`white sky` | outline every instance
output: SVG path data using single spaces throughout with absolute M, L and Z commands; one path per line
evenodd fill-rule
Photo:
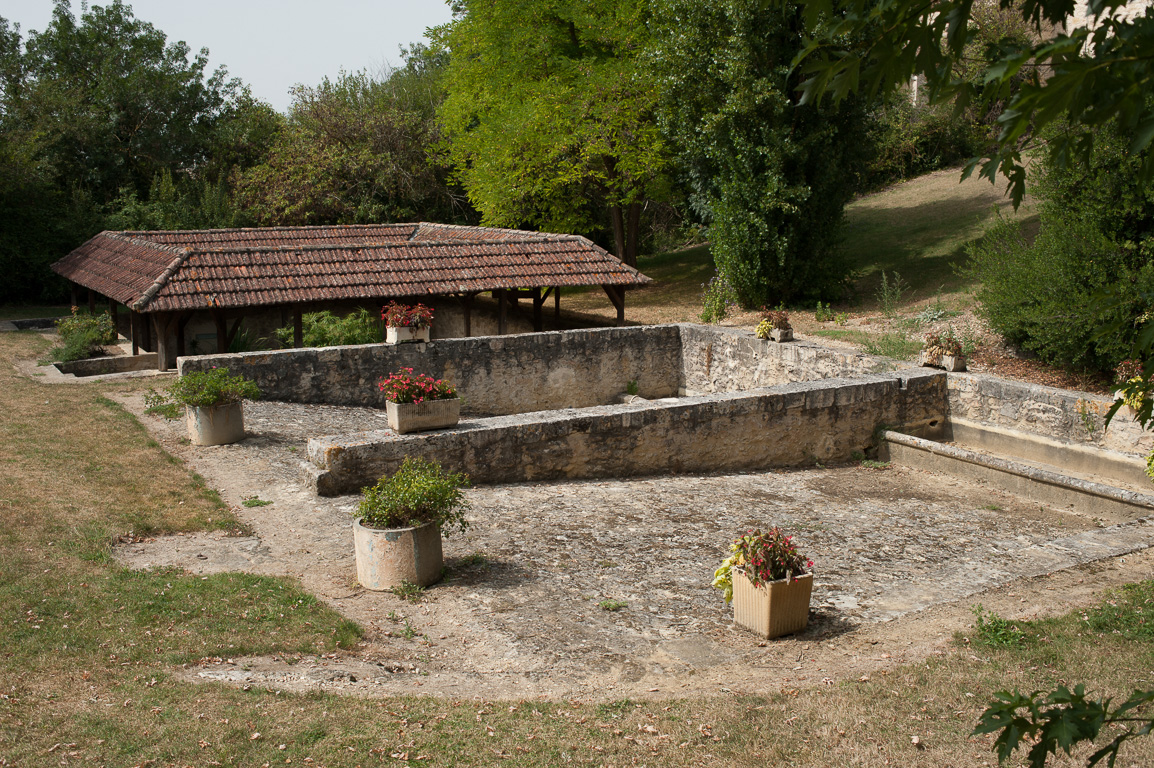
M 333 78 L 342 70 L 353 72 L 366 69 L 371 73 L 400 64 L 399 46 L 421 41 L 427 28 L 451 20 L 449 6 L 441 0 L 263 0 L 127 0 L 137 18 L 149 22 L 166 34 L 169 42 L 183 40 L 194 54 L 202 48 L 209 48 L 209 73 L 222 65 L 252 88 L 253 94 L 284 113 L 291 101 L 288 90 L 297 84 L 317 86 L 325 76 Z M 43 31 L 51 20 L 52 0 L 0 0 L 0 17 L 19 24 L 24 40 L 31 30 Z M 81 0 L 72 0 L 72 12 L 78 19 L 81 14 Z M 89 5 L 109 5 L 98 0 Z

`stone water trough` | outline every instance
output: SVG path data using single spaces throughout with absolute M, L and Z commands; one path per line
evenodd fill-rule
M 320 495 L 348 494 L 396 469 L 407 454 L 434 458 L 480 484 L 680 473 L 724 472 L 844 462 L 880 448 L 882 458 L 978 478 L 1049 504 L 1131 519 L 1154 511 L 1154 497 L 1146 495 L 1141 457 L 1151 449 L 1152 437 L 1122 413 L 1104 430 L 1108 399 L 1008 381 L 981 374 L 949 373 L 805 342 L 778 343 L 756 339 L 746 331 L 691 323 L 440 340 L 425 344 L 371 345 L 181 358 L 180 373 L 222 365 L 255 380 L 270 400 L 383 408 L 377 379 L 406 367 L 452 381 L 464 399 L 462 422 L 455 428 L 400 436 L 385 428 L 311 438 L 301 472 L 304 482 Z M 620 394 L 635 387 L 640 397 L 622 398 Z

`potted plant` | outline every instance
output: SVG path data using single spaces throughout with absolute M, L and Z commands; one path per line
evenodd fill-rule
M 430 330 L 433 317 L 433 309 L 420 303 L 413 306 L 402 304 L 394 301 L 382 308 L 382 317 L 385 321 L 386 329 L 386 343 L 391 344 L 406 342 L 428 342 L 430 338 Z
M 813 581 L 812 562 L 798 553 L 792 538 L 775 527 L 763 533 L 759 530 L 752 530 L 737 538 L 730 546 L 731 554 L 715 572 L 713 586 L 724 591 L 726 600 L 733 603 L 735 623 L 768 639 L 800 631 L 807 626 L 810 599 Z
M 151 389 L 145 398 L 149 413 L 159 413 L 169 418 L 176 418 L 183 405 L 190 439 L 194 445 L 218 445 L 236 442 L 244 438 L 242 400 L 257 399 L 262 394 L 254 382 L 242 376 L 232 376 L 226 368 L 214 367 L 206 371 L 194 371 L 180 377 L 162 394 Z
M 461 402 L 454 387 L 442 379 L 435 379 L 427 374 L 415 374 L 412 368 L 404 368 L 379 380 L 378 386 L 386 401 L 386 409 L 389 426 L 399 434 L 453 426 L 459 422 Z
M 921 354 L 921 362 L 922 366 L 941 367 L 950 372 L 966 371 L 966 359 L 964 355 L 962 342 L 954 336 L 952 328 L 948 328 L 942 333 L 932 332 L 927 334 L 924 339 L 925 345 Z
M 792 328 L 787 311 L 781 308 L 774 310 L 768 310 L 763 306 L 762 311 L 762 319 L 755 332 L 758 339 L 771 339 L 777 342 L 785 342 L 793 340 Z
M 461 488 L 468 486 L 468 478 L 464 474 L 447 472 L 436 462 L 407 456 L 396 473 L 382 478 L 375 485 L 362 488 L 362 498 L 355 512 L 354 535 L 358 581 L 369 590 L 388 590 L 407 582 L 426 587 L 441 578 L 443 561 L 441 535 L 457 531 L 464 532 L 468 525 L 464 514 L 469 506 Z

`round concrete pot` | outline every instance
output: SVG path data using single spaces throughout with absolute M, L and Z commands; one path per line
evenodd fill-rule
M 432 523 L 413 528 L 379 529 L 364 526 L 359 518 L 353 522 L 358 582 L 368 590 L 385 591 L 407 582 L 421 586 L 428 586 L 440 580 L 443 562 L 440 528 Z
M 190 438 L 193 444 L 206 446 L 228 444 L 242 440 L 245 436 L 243 417 L 242 402 L 238 402 L 224 405 L 205 407 L 186 406 L 186 422 Z

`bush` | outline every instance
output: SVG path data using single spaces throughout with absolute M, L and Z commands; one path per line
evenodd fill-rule
M 50 352 L 52 359 L 61 362 L 68 362 L 93 357 L 103 353 L 105 345 L 114 343 L 118 337 L 110 314 L 104 313 L 93 315 L 73 307 L 72 315 L 58 320 L 56 324 L 61 343 Z
M 955 117 L 947 106 L 928 107 L 912 105 L 906 93 L 892 94 L 883 105 L 871 113 L 867 131 L 867 143 L 870 148 L 870 155 L 858 175 L 858 191 L 863 193 L 877 190 L 894 183 L 933 171 L 957 165 L 980 152 L 984 130 L 966 117 Z
M 1154 291 L 1154 191 L 1140 179 L 1140 158 L 1129 154 L 1126 140 L 1111 128 L 1098 134 L 1091 163 L 1062 166 L 1047 162 L 1035 183 L 1035 193 L 1041 198 L 1039 234 L 1031 244 L 1017 224 L 1000 221 L 969 250 L 970 261 L 965 271 L 980 282 L 980 314 L 1010 343 L 1034 353 L 1045 362 L 1080 369 L 1107 372 L 1128 356 L 1149 309 L 1147 298 Z M 1101 300 L 1108 293 L 1112 301 Z
M 465 513 L 469 505 L 461 489 L 470 483 L 464 474 L 446 472 L 438 462 L 407 456 L 399 470 L 391 476 L 382 477 L 377 484 L 364 488 L 356 513 L 362 520 L 362 525 L 382 529 L 420 526 L 430 523 L 436 523 L 444 534 L 454 529 L 463 533 L 467 528 Z
M 302 318 L 303 343 L 305 347 L 320 347 L 377 343 L 382 341 L 381 320 L 366 309 L 361 308 L 342 318 L 328 311 L 304 314 Z M 278 340 L 284 347 L 292 347 L 294 343 L 294 330 L 292 326 L 278 328 L 275 333 Z
M 245 399 L 258 399 L 262 394 L 254 382 L 240 375 L 231 376 L 228 369 L 214 367 L 207 371 L 196 371 L 180 376 L 163 394 L 152 390 L 144 397 L 148 411 L 173 418 L 178 415 L 178 406 L 211 407 L 235 403 Z

